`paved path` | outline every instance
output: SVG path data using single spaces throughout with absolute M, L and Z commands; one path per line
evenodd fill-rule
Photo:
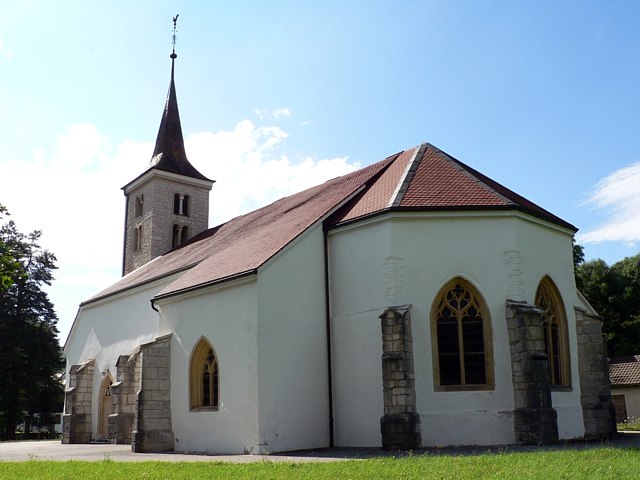
M 177 453 L 132 453 L 130 445 L 95 444 L 63 445 L 57 440 L 49 441 L 25 441 L 0 443 L 0 461 L 50 460 L 63 461 L 73 460 L 96 461 L 108 459 L 114 461 L 170 461 L 174 462 L 217 461 L 241 463 L 246 462 L 271 461 L 300 462 L 337 461 L 378 457 L 393 454 L 397 456 L 398 452 L 391 453 L 378 449 L 325 449 L 266 455 L 208 455 Z M 618 448 L 640 448 L 640 432 L 621 433 L 617 439 L 605 442 L 573 442 L 547 447 L 515 446 L 487 447 L 450 447 L 420 450 L 413 453 L 448 454 L 464 455 L 502 451 L 534 451 L 544 449 L 562 449 L 571 448 L 575 449 L 598 448 L 602 446 L 612 446 Z

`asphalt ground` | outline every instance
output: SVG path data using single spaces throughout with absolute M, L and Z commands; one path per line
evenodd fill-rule
M 333 461 L 407 455 L 407 452 L 387 451 L 377 448 L 346 449 L 332 448 L 265 455 L 214 455 L 187 453 L 133 453 L 130 445 L 92 444 L 62 445 L 58 439 L 47 441 L 25 441 L 0 443 L 0 461 L 52 460 L 57 461 L 99 461 L 103 460 L 120 461 L 160 461 L 181 462 L 216 461 L 240 463 L 265 461 L 282 462 L 310 462 Z M 640 432 L 623 432 L 613 439 L 605 441 L 579 441 L 563 442 L 550 446 L 523 446 L 519 445 L 484 447 L 440 447 L 415 450 L 412 454 L 455 455 L 473 455 L 486 453 L 570 449 L 583 449 L 607 447 L 622 448 L 640 448 Z

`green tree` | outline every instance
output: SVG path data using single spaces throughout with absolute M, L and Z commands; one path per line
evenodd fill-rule
M 640 354 L 640 254 L 631 257 L 627 257 L 611 266 L 611 270 L 618 283 L 617 302 L 616 306 L 619 310 L 620 319 L 621 325 L 624 335 L 618 339 L 620 355 Z
M 7 245 L 0 238 L 0 293 L 9 288 L 13 282 L 12 278 L 19 266 L 11 254 Z M 4 215 L 9 215 L 6 208 L 2 205 L 0 205 L 0 220 L 2 220 Z
M 575 243 L 575 237 L 572 241 L 573 249 L 573 254 L 574 268 L 576 268 L 581 264 L 583 263 L 585 259 L 584 248 L 582 245 Z
M 8 260 L 1 264 L 4 287 L 0 292 L 0 416 L 4 425 L 4 438 L 14 439 L 16 426 L 24 415 L 52 413 L 61 410 L 62 386 L 55 376 L 64 368 L 61 350 L 57 340 L 57 318 L 53 306 L 43 288 L 52 282 L 56 256 L 37 245 L 42 232 L 36 231 L 26 235 L 20 232 L 12 220 L 0 226 L 0 243 L 3 257 Z M 11 280 L 4 283 L 6 276 Z
M 608 350 L 611 356 L 627 355 L 640 353 L 640 254 L 626 258 L 610 266 L 600 258 L 579 264 L 576 269 L 576 283 L 578 288 L 603 319 L 603 330 L 606 335 Z

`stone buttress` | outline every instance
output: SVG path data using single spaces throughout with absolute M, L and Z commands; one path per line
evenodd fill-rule
M 383 393 L 384 399 L 384 414 L 380 420 L 383 449 L 412 449 L 421 446 L 421 432 L 420 419 L 416 409 L 415 375 L 414 371 L 412 337 L 408 305 L 401 307 L 390 307 L 381 315 L 382 341 L 383 350 L 382 359 Z

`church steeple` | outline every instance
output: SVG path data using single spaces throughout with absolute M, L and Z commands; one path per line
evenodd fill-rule
M 175 51 L 176 15 L 173 19 L 173 50 L 171 56 L 171 75 L 169 89 L 150 165 L 142 174 L 123 187 L 127 203 L 125 217 L 125 227 L 123 261 L 123 274 L 126 274 L 179 246 L 195 235 L 208 228 L 209 193 L 214 182 L 200 173 L 187 159 L 178 108 L 174 76 L 176 55 Z
M 177 14 L 174 18 L 173 49 L 171 56 L 171 72 L 170 85 L 151 161 L 149 167 L 200 179 L 209 180 L 196 169 L 187 159 L 179 114 L 175 84 L 174 78 L 176 54 L 175 49 L 175 38 Z

